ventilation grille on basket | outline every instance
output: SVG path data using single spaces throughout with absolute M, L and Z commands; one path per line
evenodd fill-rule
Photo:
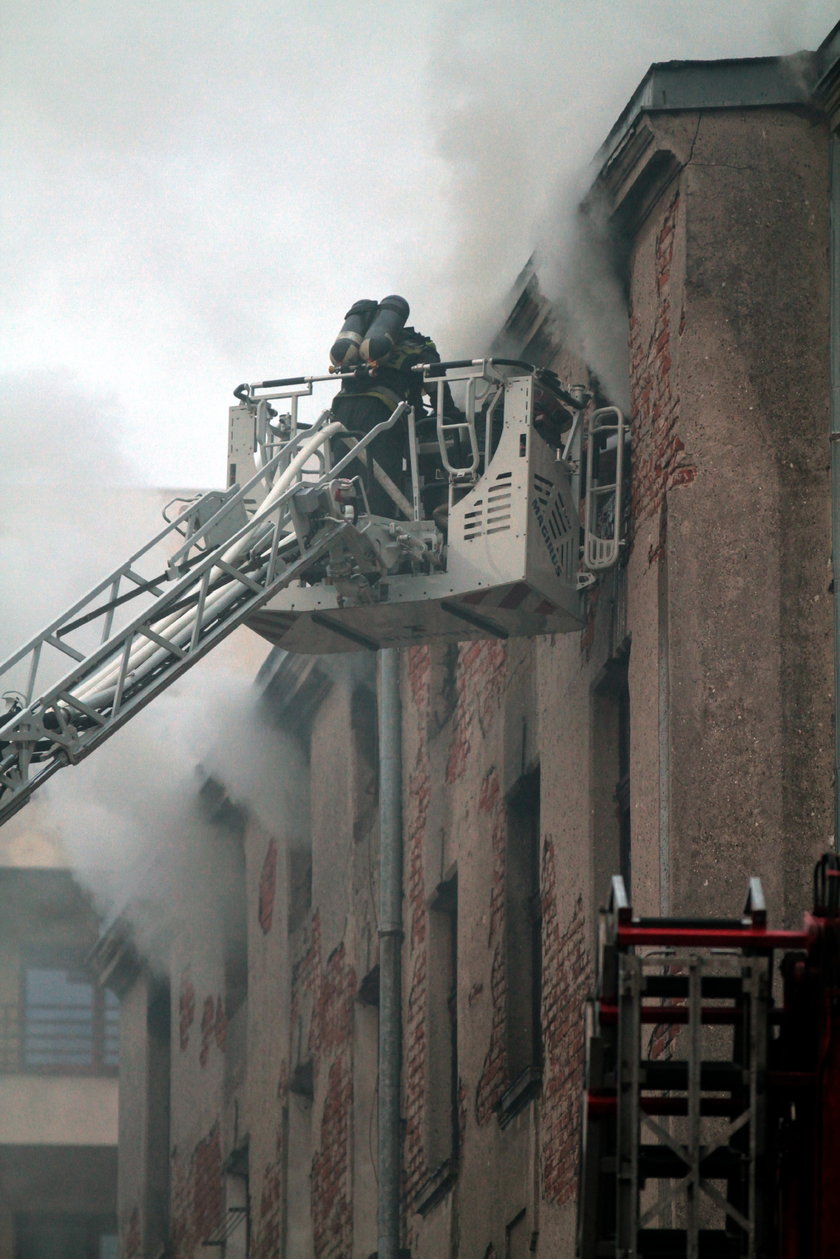
M 464 519 L 464 538 L 468 540 L 496 533 L 511 530 L 511 504 L 512 500 L 511 483 L 512 472 L 506 471 L 498 474 L 483 497 L 474 501 Z
M 534 472 L 532 505 L 538 521 L 541 535 L 548 551 L 554 568 L 558 575 L 572 580 L 575 569 L 576 547 L 576 533 L 562 499 L 559 488 L 549 479 Z

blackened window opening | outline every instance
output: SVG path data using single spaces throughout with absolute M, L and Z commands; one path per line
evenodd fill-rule
M 508 797 L 505 905 L 506 1042 L 508 1091 L 503 1107 L 526 1100 L 538 1080 L 542 1065 L 541 1004 L 542 974 L 542 925 L 540 879 L 540 772 L 538 767 L 520 779 Z
M 170 1229 L 170 1191 L 171 1052 L 171 996 L 169 982 L 150 978 L 147 1000 L 147 1075 L 145 1165 L 145 1198 L 146 1242 L 150 1254 L 163 1253 Z
M 226 896 L 224 926 L 225 1011 L 229 1020 L 246 1004 L 248 993 L 247 906 L 246 871 L 243 833 L 239 831 L 230 834 L 228 895 Z
M 457 1159 L 459 1142 L 458 1103 L 458 1021 L 457 966 L 458 936 L 458 897 L 457 874 L 439 884 L 430 906 L 429 925 L 429 999 L 427 1027 L 430 1061 L 430 1093 L 427 1106 L 426 1157 L 428 1171 L 433 1175 L 447 1169 L 453 1170 Z

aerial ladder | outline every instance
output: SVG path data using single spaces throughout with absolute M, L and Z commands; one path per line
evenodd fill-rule
M 7 709 L 0 717 L 0 823 L 16 812 L 57 769 L 81 760 L 242 623 L 288 651 L 322 653 L 373 650 L 439 638 L 454 640 L 574 631 L 583 624 L 583 593 L 620 555 L 625 419 L 615 407 L 592 409 L 590 395 L 529 364 L 499 358 L 419 365 L 430 408 L 399 404 L 388 419 L 365 434 L 350 434 L 326 407 L 314 422 L 303 419 L 301 401 L 352 372 L 264 381 L 237 387 L 230 414 L 228 487 L 196 497 L 135 553 L 0 666 L 0 691 Z M 398 487 L 376 463 L 376 437 L 397 425 L 405 433 L 405 479 Z M 367 488 L 374 475 L 394 502 L 393 518 L 370 513 Z M 452 385 L 463 395 L 463 409 L 451 414 Z
M 584 1259 L 831 1259 L 840 1251 L 840 857 L 831 852 L 815 866 L 813 909 L 797 931 L 770 929 L 760 880 L 751 878 L 743 914 L 733 918 L 657 918 L 635 915 L 621 878 L 613 878 L 609 907 L 601 915 L 599 961 L 595 995 L 587 1004 L 577 1255 Z

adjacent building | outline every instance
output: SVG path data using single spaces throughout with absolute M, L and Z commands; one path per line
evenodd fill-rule
M 89 956 L 97 941 L 99 922 L 91 902 L 74 881 L 65 853 L 33 806 L 0 830 L 0 915 L 3 923 L 0 979 L 0 1253 L 19 1259 L 117 1259 L 116 1201 L 118 1110 L 119 1011 L 116 996 L 99 985 Z

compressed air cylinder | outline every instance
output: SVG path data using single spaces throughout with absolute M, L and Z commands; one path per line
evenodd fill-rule
M 330 359 L 334 368 L 350 367 L 358 361 L 360 344 L 378 308 L 377 301 L 362 299 L 353 304 L 345 317 L 345 321 L 330 351 Z
M 401 296 L 391 295 L 381 301 L 367 330 L 367 334 L 360 346 L 359 353 L 363 361 L 373 363 L 381 362 L 389 355 L 409 315 L 409 305 Z

